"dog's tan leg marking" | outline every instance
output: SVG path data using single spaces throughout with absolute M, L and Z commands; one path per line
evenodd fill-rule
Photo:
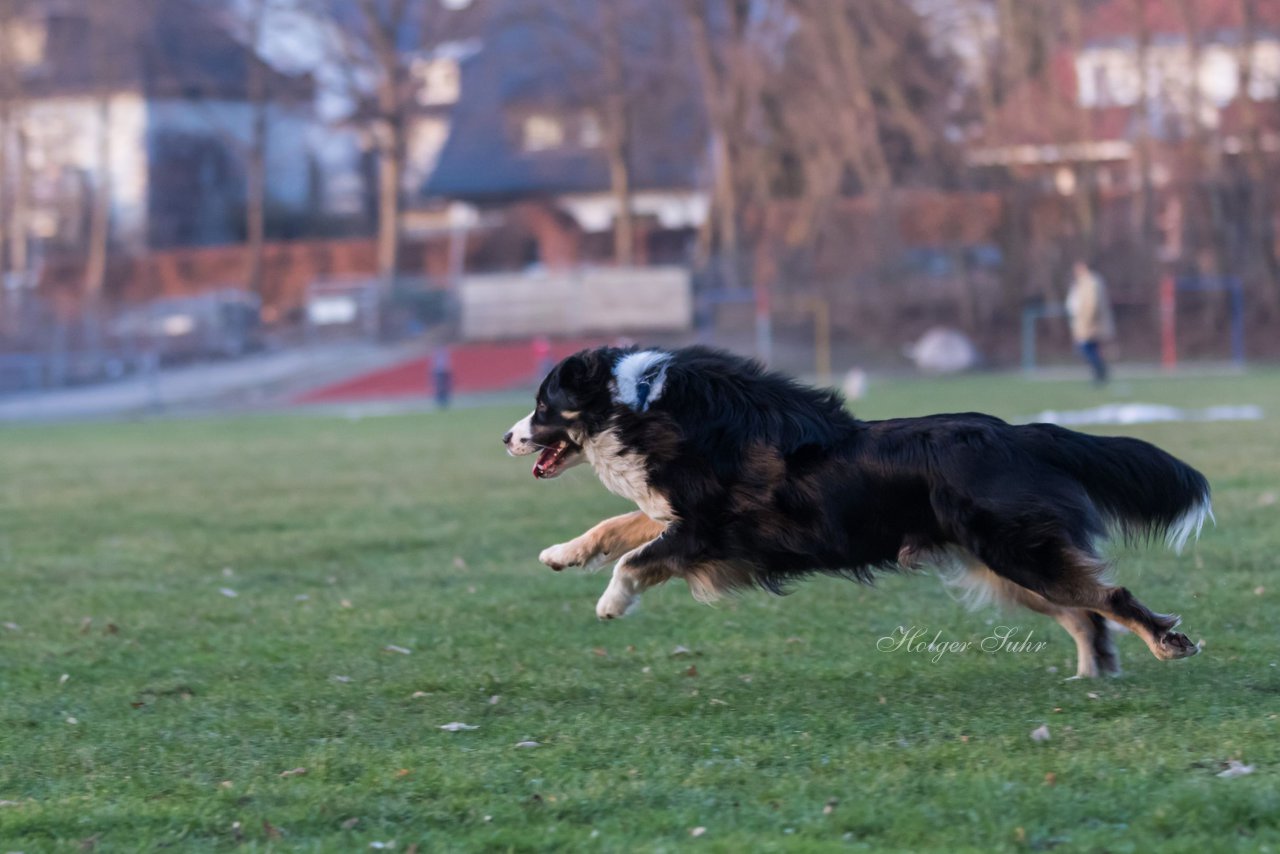
M 1178 616 L 1153 612 L 1144 605 L 1126 588 L 1107 584 L 1099 580 L 1106 573 L 1107 565 L 1102 559 L 1086 554 L 1075 554 L 1074 559 L 1077 569 L 1071 582 L 1046 591 L 1044 595 L 1051 603 L 1066 607 L 1081 608 L 1095 612 L 1125 627 L 1142 639 L 1156 658 L 1162 660 L 1172 660 L 1195 656 L 1201 649 L 1184 634 L 1173 630 L 1181 622 Z
M 544 549 L 538 557 L 541 562 L 557 571 L 569 566 L 597 567 L 606 561 L 630 551 L 658 537 L 667 526 L 663 523 L 655 521 L 639 510 L 605 520 L 573 540 Z
M 1057 605 L 1038 594 L 997 575 L 984 565 L 974 562 L 968 568 L 969 577 L 965 583 L 985 587 L 997 600 L 1026 607 L 1033 611 L 1051 617 L 1069 633 L 1075 642 L 1077 651 L 1077 670 L 1074 678 L 1096 678 L 1102 673 L 1114 675 L 1119 674 L 1119 662 L 1105 622 L 1085 609 Z

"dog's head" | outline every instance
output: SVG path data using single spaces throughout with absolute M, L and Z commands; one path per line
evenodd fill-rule
M 534 477 L 551 479 L 584 459 L 583 445 L 605 428 L 614 407 L 615 367 L 627 351 L 614 348 L 598 348 L 580 352 L 565 359 L 555 366 L 543 381 L 537 393 L 535 409 L 511 428 L 502 439 L 511 456 L 523 456 L 538 452 L 538 458 L 533 468 Z

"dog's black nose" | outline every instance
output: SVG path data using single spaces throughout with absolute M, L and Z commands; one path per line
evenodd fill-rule
M 503 441 L 504 445 L 510 444 L 511 439 L 513 434 L 510 430 L 503 437 Z

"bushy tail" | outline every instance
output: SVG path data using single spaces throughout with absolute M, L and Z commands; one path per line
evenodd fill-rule
M 1132 438 L 1089 435 L 1046 424 L 1035 424 L 1028 435 L 1032 452 L 1077 479 L 1099 510 L 1114 523 L 1127 539 L 1142 539 L 1163 535 L 1170 547 L 1180 552 L 1192 534 L 1198 537 L 1206 519 L 1213 521 L 1209 483 L 1200 472 L 1150 443 Z

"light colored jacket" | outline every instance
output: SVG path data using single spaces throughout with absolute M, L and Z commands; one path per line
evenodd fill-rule
M 1066 301 L 1066 309 L 1069 316 L 1072 337 L 1076 343 L 1091 341 L 1108 341 L 1115 337 L 1114 320 L 1105 285 L 1101 277 L 1091 271 L 1086 271 L 1073 277 Z

